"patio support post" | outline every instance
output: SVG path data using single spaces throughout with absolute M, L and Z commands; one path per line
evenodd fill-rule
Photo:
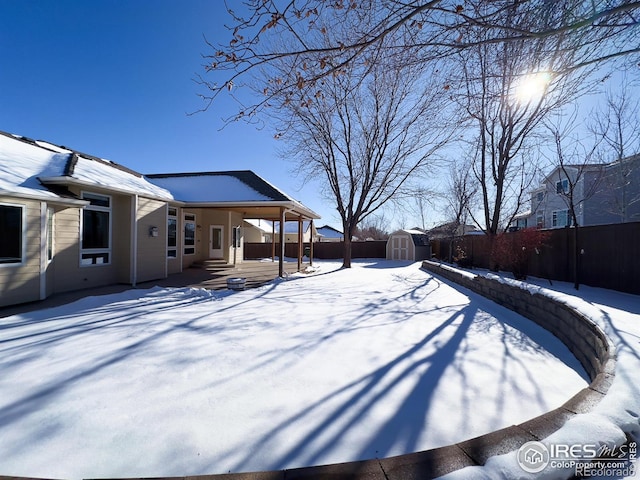
M 284 207 L 281 207 L 280 210 L 280 246 L 279 269 L 279 276 L 284 278 L 284 266 L 285 244 L 285 223 L 286 211 Z
M 275 220 L 273 219 L 271 220 L 272 226 L 272 233 L 271 237 L 272 251 L 272 262 L 275 262 L 275 243 L 276 245 L 275 238 Z
M 310 244 L 309 261 L 309 265 L 313 267 L 313 256 L 314 236 L 313 234 L 314 230 L 314 222 L 312 218 L 310 221 Z
M 298 242 L 297 269 L 300 273 L 302 264 L 303 246 L 303 221 L 301 215 L 298 218 Z

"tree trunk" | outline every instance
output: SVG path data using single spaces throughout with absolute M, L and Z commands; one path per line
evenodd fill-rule
M 578 226 L 577 224 L 573 227 L 574 247 L 574 263 L 573 267 L 574 289 L 579 290 L 580 283 L 580 279 L 579 275 L 580 271 L 581 255 L 579 244 Z
M 342 268 L 351 268 L 352 248 L 352 241 L 350 235 L 344 235 L 344 248 L 343 263 Z

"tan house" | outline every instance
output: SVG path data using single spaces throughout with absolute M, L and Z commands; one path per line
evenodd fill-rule
M 118 283 L 135 285 L 140 282 L 160 279 L 189 267 L 192 263 L 218 257 L 230 263 L 242 262 L 242 225 L 245 217 L 302 222 L 320 217 L 251 171 L 188 173 L 144 176 L 113 162 L 47 143 L 0 132 L 0 306 L 4 306 L 43 299 L 54 293 Z

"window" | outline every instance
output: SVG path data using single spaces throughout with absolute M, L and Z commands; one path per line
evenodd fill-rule
M 196 216 L 193 214 L 184 214 L 184 238 L 183 242 L 184 244 L 183 253 L 186 255 L 191 255 L 195 254 L 195 244 Z
M 541 212 L 537 212 L 536 217 L 536 226 L 539 228 L 544 228 L 544 213 L 542 210 Z
M 82 198 L 91 203 L 82 210 L 81 235 L 81 265 L 101 265 L 110 263 L 111 243 L 111 197 L 97 194 L 83 192 Z
M 542 202 L 544 198 L 544 192 L 538 192 L 536 197 L 537 201 L 538 202 Z
M 21 264 L 23 261 L 24 229 L 24 207 L 19 205 L 0 204 L 0 232 L 3 232 L 0 236 L 0 265 L 13 264 Z
M 177 258 L 177 208 L 173 207 L 168 207 L 168 226 L 167 249 L 167 256 L 170 258 Z
M 568 181 L 569 180 L 566 179 L 556 182 L 556 192 L 557 194 L 568 193 L 569 189 Z
M 571 223 L 569 214 L 568 210 L 562 210 L 558 211 L 552 211 L 552 227 L 562 227 L 569 226 Z
M 516 224 L 517 229 L 523 229 L 527 228 L 527 218 L 518 218 Z
M 50 261 L 53 259 L 54 247 L 53 241 L 54 235 L 54 209 L 49 207 L 47 210 L 46 238 L 46 250 L 47 260 Z

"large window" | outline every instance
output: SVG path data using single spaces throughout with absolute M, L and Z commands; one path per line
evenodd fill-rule
M 568 226 L 571 224 L 569 212 L 568 210 L 562 210 L 558 211 L 552 211 L 552 227 L 563 227 Z
M 82 213 L 81 234 L 81 265 L 101 265 L 110 263 L 111 245 L 111 197 L 107 196 L 83 192 L 82 198 L 89 201 L 91 205 L 85 206 Z
M 542 211 L 540 211 L 536 213 L 536 226 L 539 228 L 544 228 L 544 212 Z
M 191 255 L 195 254 L 195 244 L 196 218 L 195 214 L 184 214 L 184 235 L 183 239 L 184 247 L 183 251 L 184 255 Z
M 168 207 L 168 220 L 167 253 L 168 258 L 177 258 L 177 208 L 173 207 Z
M 24 207 L 18 205 L 0 204 L 0 265 L 13 264 L 19 264 L 23 262 L 24 222 Z
M 569 191 L 569 186 L 568 181 L 569 180 L 566 179 L 556 182 L 556 193 L 559 194 L 567 194 Z

